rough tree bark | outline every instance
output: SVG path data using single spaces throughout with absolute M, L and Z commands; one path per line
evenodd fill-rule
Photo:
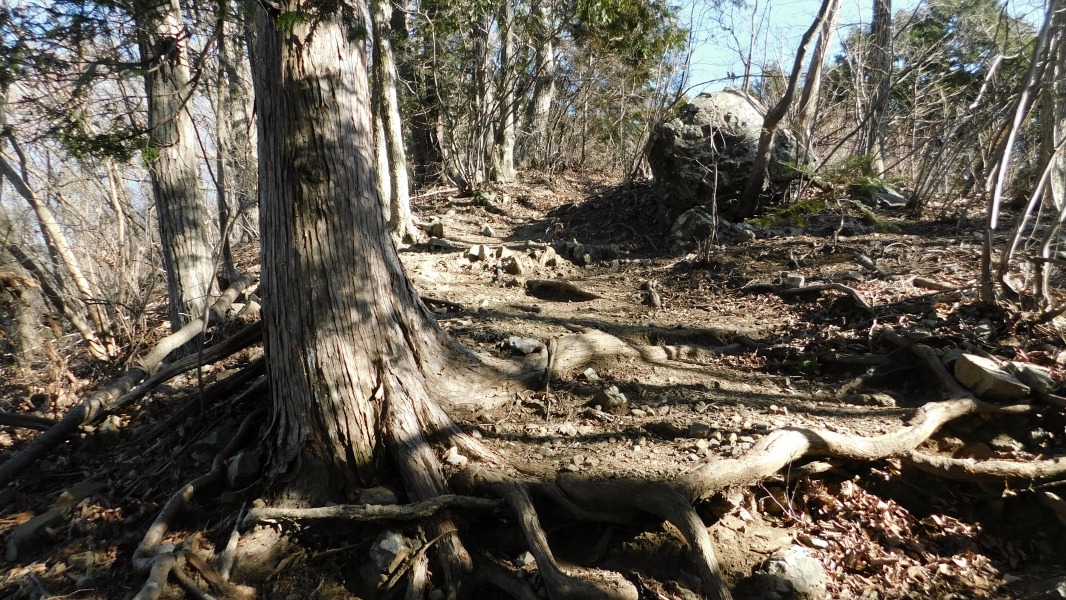
M 149 142 L 153 152 L 148 156 L 163 256 L 168 279 L 169 315 L 172 330 L 177 331 L 184 324 L 204 314 L 212 296 L 213 280 L 212 254 L 208 242 L 197 161 L 198 149 L 190 113 L 186 107 L 191 91 L 186 47 L 189 35 L 184 26 L 178 0 L 169 0 L 136 15 L 142 38 L 140 42 L 141 57 L 151 66 L 144 75 L 148 102 Z
M 409 496 L 416 501 L 437 496 L 447 490 L 440 464 L 424 432 L 463 437 L 429 394 L 460 393 L 457 383 L 468 391 L 448 360 L 465 356 L 435 322 L 407 278 L 387 232 L 375 181 L 371 120 L 361 17 L 367 6 L 360 0 L 344 3 L 340 14 L 316 14 L 312 20 L 283 26 L 263 10 L 260 15 L 255 81 L 259 108 L 262 271 L 266 354 L 275 415 L 274 472 L 312 463 L 323 465 L 349 486 L 370 482 L 380 475 L 381 459 L 387 456 L 399 472 Z M 471 567 L 446 514 L 430 524 L 429 535 L 442 535 L 437 553 L 453 582 Z M 307 8 L 296 1 L 282 3 L 281 14 Z

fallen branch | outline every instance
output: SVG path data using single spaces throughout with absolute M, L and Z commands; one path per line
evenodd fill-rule
M 69 410 L 60 421 L 37 437 L 24 448 L 17 452 L 0 466 L 0 487 L 9 483 L 24 470 L 53 449 L 74 436 L 82 425 L 90 424 L 102 416 L 118 402 L 137 384 L 158 368 L 167 355 L 193 339 L 203 331 L 205 319 L 201 318 L 192 321 L 176 332 L 164 338 L 134 366 L 110 384 L 94 393 Z M 251 277 L 246 275 L 240 278 L 217 299 L 210 309 L 210 316 L 217 319 L 224 318 L 227 310 L 239 294 L 252 283 Z
M 249 510 L 243 521 L 243 527 L 247 528 L 257 523 L 276 522 L 281 520 L 296 521 L 327 519 L 340 519 L 360 521 L 391 520 L 409 520 L 424 519 L 445 508 L 459 508 L 483 510 L 497 508 L 501 501 L 490 499 L 450 494 L 446 494 L 423 501 L 405 505 L 394 504 L 380 505 L 371 504 L 361 505 L 338 505 L 308 508 L 256 507 Z
M 853 300 L 860 310 L 869 316 L 873 316 L 875 312 L 872 306 L 854 288 L 838 283 L 830 283 L 798 287 L 787 287 L 778 285 L 762 283 L 755 283 L 743 287 L 739 290 L 744 293 L 773 293 L 783 298 L 791 296 L 828 291 L 837 291 L 845 293 Z

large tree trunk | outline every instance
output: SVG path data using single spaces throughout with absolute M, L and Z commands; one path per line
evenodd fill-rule
M 353 483 L 370 481 L 376 472 L 375 457 L 380 455 L 382 421 L 388 409 L 429 400 L 424 376 L 428 369 L 438 373 L 452 344 L 417 297 L 390 242 L 375 179 L 371 120 L 364 48 L 357 34 L 361 23 L 342 23 L 330 17 L 281 29 L 265 14 L 261 15 L 255 80 L 259 102 L 262 274 L 268 365 L 277 414 L 277 460 L 285 466 L 309 448 Z M 359 2 L 352 2 L 352 14 L 363 15 Z
M 339 12 L 357 16 L 342 22 L 339 15 L 316 15 L 312 21 L 283 26 L 261 11 L 255 79 L 259 110 L 262 267 L 266 356 L 273 399 L 275 445 L 271 462 L 275 472 L 310 462 L 321 463 L 335 475 L 334 483 L 364 484 L 378 477 L 383 457 L 396 467 L 412 500 L 438 496 L 447 489 L 441 466 L 424 432 L 444 437 L 462 435 L 430 396 L 431 385 L 436 394 L 448 394 L 449 359 L 460 354 L 419 299 L 405 274 L 387 231 L 375 180 L 370 107 L 364 40 L 365 23 L 356 22 L 366 9 L 361 0 L 353 0 Z M 437 555 L 452 591 L 472 565 L 447 515 L 429 523 L 429 536 L 440 539 Z M 300 5 L 292 0 L 281 11 L 296 11 Z
M 148 156 L 170 299 L 169 314 L 172 330 L 176 331 L 186 323 L 204 314 L 212 296 L 213 276 L 212 254 L 207 237 L 197 161 L 198 151 L 194 127 L 187 105 L 191 92 L 186 46 L 188 34 L 185 30 L 177 0 L 170 1 L 138 16 L 138 25 L 143 34 L 141 45 L 142 58 L 151 65 L 144 76 L 148 101 L 149 141 L 152 152 Z

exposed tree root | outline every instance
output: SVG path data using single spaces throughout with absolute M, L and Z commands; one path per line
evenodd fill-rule
M 741 291 L 747 293 L 773 293 L 783 298 L 786 297 L 811 293 L 818 293 L 824 291 L 838 291 L 844 293 L 851 298 L 860 310 L 868 316 L 873 316 L 875 312 L 872 306 L 854 288 L 838 283 L 819 284 L 800 287 L 790 287 L 761 283 L 744 286 Z
M 68 411 L 60 421 L 37 437 L 28 445 L 17 452 L 0 466 L 0 486 L 6 485 L 33 463 L 59 445 L 74 436 L 82 425 L 92 423 L 114 407 L 128 401 L 124 398 L 135 385 L 157 369 L 166 356 L 200 334 L 205 326 L 204 318 L 192 321 L 176 332 L 164 338 L 132 368 L 104 388 L 92 394 Z M 253 282 L 250 276 L 242 276 L 215 301 L 210 310 L 210 317 L 223 320 L 229 307 L 239 294 Z
M 927 473 L 953 480 L 974 482 L 1003 481 L 1017 479 L 1036 481 L 1066 477 L 1066 457 L 1059 457 L 1050 459 L 1019 461 L 989 459 L 985 460 L 961 459 L 931 455 L 915 450 L 905 455 L 905 462 Z

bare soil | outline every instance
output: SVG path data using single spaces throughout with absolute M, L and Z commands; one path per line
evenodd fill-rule
M 718 456 L 740 456 L 771 430 L 812 426 L 866 437 L 890 432 L 904 425 L 919 405 L 942 397 L 937 381 L 898 349 L 880 346 L 872 332 L 887 325 L 945 351 L 971 343 L 996 356 L 1046 366 L 1057 383 L 1063 380 L 1064 345 L 1060 320 L 1033 326 L 1023 311 L 979 306 L 974 285 L 980 250 L 974 219 L 937 217 L 940 206 L 913 213 L 878 213 L 876 224 L 845 236 L 841 223 L 863 219 L 845 202 L 804 220 L 756 230 L 755 240 L 720 244 L 669 238 L 671 216 L 658 212 L 650 186 L 614 186 L 608 177 L 537 179 L 463 198 L 445 190 L 424 194 L 412 201 L 420 222 L 441 221 L 444 242 L 422 242 L 400 249 L 408 273 L 447 331 L 477 352 L 520 359 L 523 339 L 543 353 L 551 339 L 586 329 L 603 330 L 638 345 L 676 345 L 686 352 L 663 365 L 632 358 L 610 359 L 517 395 L 506 409 L 478 414 L 460 424 L 506 458 L 561 477 L 673 479 Z M 831 598 L 1024 598 L 1033 584 L 1066 574 L 1064 525 L 1037 495 L 1055 484 L 955 482 L 933 477 L 892 459 L 872 464 L 840 461 L 800 466 L 754 488 L 730 490 L 699 507 L 737 597 L 763 598 L 749 577 L 776 550 L 801 545 L 825 567 Z M 159 509 L 182 484 L 202 473 L 245 415 L 270 401 L 260 394 L 233 402 L 204 393 L 262 353 L 256 348 L 171 381 L 105 427 L 89 429 L 0 494 L 0 541 L 80 481 L 102 484 L 0 565 L 0 598 L 127 598 L 145 579 L 130 568 L 131 554 Z M 545 502 L 541 508 L 553 547 L 562 561 L 621 572 L 646 598 L 696 598 L 683 543 L 672 527 L 653 522 L 607 525 L 575 523 Z M 375 598 L 367 557 L 384 524 L 307 526 L 283 530 L 295 544 L 254 584 L 261 598 Z M 1061 454 L 1066 427 L 1061 408 L 1046 406 L 1043 411 L 991 420 L 971 416 L 953 423 L 922 450 L 955 457 L 1027 459 Z M 56 418 L 82 393 L 113 374 L 73 359 L 28 373 L 4 371 L 0 409 Z M 206 553 L 223 545 L 238 515 L 261 490 L 253 480 L 247 486 L 198 497 L 174 540 L 194 537 Z M 536 571 L 509 516 L 498 512 L 489 518 L 471 512 L 460 520 L 473 539 L 536 585 Z M 750 292 L 752 283 L 780 284 L 785 273 L 804 276 L 806 285 L 841 283 L 854 289 L 873 309 L 872 317 L 839 290 L 790 295 Z M 23 446 L 36 432 L 0 427 L 0 447 L 5 454 Z M 834 359 L 842 355 L 888 356 L 883 365 L 851 364 Z M 532 282 L 567 281 L 587 296 Z M 471 597 L 507 597 L 496 590 L 474 585 Z M 931 290 L 918 278 L 936 280 L 952 291 Z M 255 270 L 255 252 L 245 249 L 243 267 Z M 183 597 L 182 589 L 172 585 L 162 597 Z M 215 341 L 237 329 L 213 331 Z

